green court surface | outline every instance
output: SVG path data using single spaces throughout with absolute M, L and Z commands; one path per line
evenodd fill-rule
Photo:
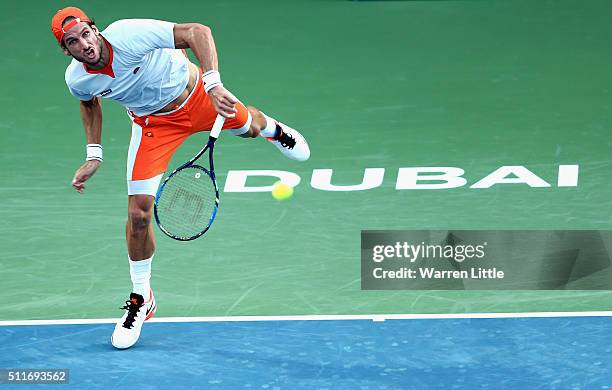
M 229 170 L 286 170 L 302 177 L 291 200 L 279 203 L 267 193 L 221 192 L 221 209 L 211 232 L 191 243 L 174 242 L 159 233 L 152 280 L 161 316 L 198 316 L 573 311 L 610 310 L 612 295 L 606 291 L 366 291 L 360 289 L 360 230 L 399 229 L 610 229 L 612 106 L 611 2 L 605 1 L 421 1 L 391 2 L 311 1 L 256 1 L 120 2 L 85 1 L 78 4 L 103 28 L 116 19 L 141 17 L 208 24 L 214 30 L 224 84 L 242 100 L 299 129 L 309 141 L 313 156 L 307 163 L 290 162 L 262 139 L 246 140 L 223 134 L 216 147 L 216 164 L 222 187 Z M 71 177 L 84 158 L 84 138 L 76 99 L 69 95 L 62 76 L 69 60 L 57 46 L 48 26 L 53 12 L 69 2 L 10 1 L 0 3 L 3 55 L 0 59 L 2 83 L 0 130 L 1 156 L 0 320 L 116 317 L 131 287 L 124 238 L 126 213 L 125 160 L 130 134 L 130 121 L 119 104 L 105 101 L 103 135 L 105 162 L 82 196 L 70 188 Z M 469 185 L 451 189 L 396 190 L 396 177 L 400 167 L 460 167 Z M 524 184 L 500 184 L 480 190 L 468 187 L 501 166 L 523 165 L 552 186 L 537 189 Z M 382 186 L 364 191 L 321 191 L 310 186 L 313 169 L 333 169 L 334 185 L 360 184 L 365 168 L 386 168 Z M 558 165 L 580 165 L 578 186 L 557 187 Z M 192 137 L 176 154 L 171 165 L 175 166 L 198 150 L 205 137 Z M 270 185 L 274 178 L 254 180 L 250 185 Z

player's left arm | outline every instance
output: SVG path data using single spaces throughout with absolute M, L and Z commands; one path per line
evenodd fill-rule
M 80 109 L 83 126 L 85 130 L 87 145 L 101 145 L 102 119 L 101 97 L 93 97 L 93 99 L 86 101 L 80 100 Z M 85 182 L 91 178 L 96 172 L 100 166 L 101 162 L 101 154 L 99 157 L 87 158 L 87 161 L 77 169 L 72 181 L 72 186 L 81 194 L 85 188 Z
M 175 48 L 180 49 L 191 49 L 200 63 L 204 76 L 204 82 L 213 87 L 207 91 L 214 105 L 217 112 L 227 118 L 233 117 L 237 111 L 234 106 L 238 101 L 221 83 L 218 71 L 218 60 L 216 48 L 212 33 L 210 28 L 201 24 L 195 23 L 187 23 L 183 24 L 175 24 L 174 29 Z

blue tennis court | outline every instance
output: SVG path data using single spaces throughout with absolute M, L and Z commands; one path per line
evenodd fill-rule
M 367 320 L 222 322 L 151 323 L 146 325 L 141 341 L 132 349 L 117 352 L 107 341 L 113 324 L 21 326 L 4 326 L 0 328 L 0 367 L 70 368 L 70 385 L 82 388 L 165 388 L 348 389 L 453 388 L 604 389 L 612 385 L 612 347 L 609 343 L 612 325 L 609 317 L 574 317 L 567 318 L 432 319 L 371 321 Z

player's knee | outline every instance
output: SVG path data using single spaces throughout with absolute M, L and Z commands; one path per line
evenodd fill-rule
M 259 136 L 260 134 L 261 129 L 255 125 L 255 127 L 252 123 L 248 130 L 244 133 L 239 135 L 240 137 L 245 138 L 255 138 Z
M 152 216 L 150 211 L 145 210 L 135 207 L 131 207 L 128 213 L 128 222 L 130 226 L 131 231 L 136 233 L 147 229 L 151 222 Z
M 261 128 L 255 125 L 251 124 L 248 133 L 250 137 L 255 138 L 259 136 L 261 131 Z

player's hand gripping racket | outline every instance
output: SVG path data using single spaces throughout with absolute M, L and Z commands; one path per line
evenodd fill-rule
M 218 138 L 225 120 L 223 116 L 217 115 L 206 146 L 197 153 L 191 160 L 174 170 L 162 183 L 155 198 L 154 211 L 155 219 L 160 229 L 171 238 L 182 241 L 193 240 L 203 235 L 211 226 L 215 218 L 219 205 L 219 195 L 214 171 L 213 158 L 213 151 L 215 142 Z M 209 170 L 194 163 L 208 150 L 209 162 Z

